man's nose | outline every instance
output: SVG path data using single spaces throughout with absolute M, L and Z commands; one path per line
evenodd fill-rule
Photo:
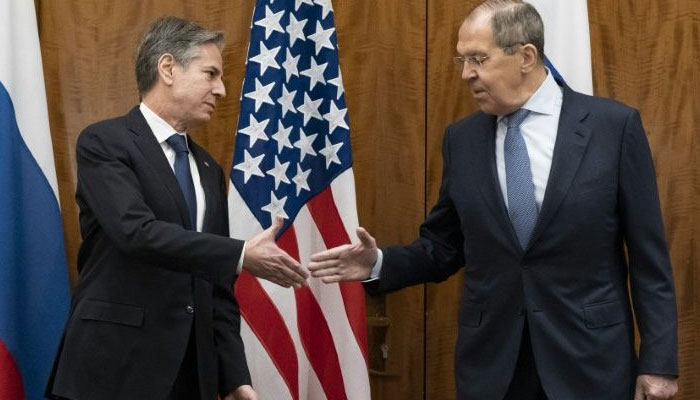
M 476 69 L 467 62 L 465 62 L 463 66 L 462 72 L 461 76 L 463 80 L 468 81 L 473 79 L 477 77 L 477 74 Z
M 226 91 L 225 87 L 221 78 L 218 78 L 215 86 L 214 87 L 212 91 L 214 95 L 218 97 L 222 97 L 222 98 L 226 96 Z

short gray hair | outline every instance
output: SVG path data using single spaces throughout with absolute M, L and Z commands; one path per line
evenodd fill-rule
M 157 65 L 161 56 L 165 54 L 171 54 L 177 63 L 186 68 L 195 59 L 197 46 L 208 44 L 214 44 L 222 51 L 224 44 L 224 32 L 208 30 L 193 22 L 181 18 L 170 16 L 166 16 L 158 19 L 152 24 L 143 36 L 138 47 L 135 65 L 136 79 L 139 93 L 142 97 L 155 85 L 158 76 Z
M 491 20 L 494 43 L 501 48 L 507 54 L 513 54 L 516 45 L 532 44 L 537 50 L 540 61 L 544 63 L 544 26 L 540 15 L 531 4 L 518 0 L 487 0 L 476 7 L 467 18 L 483 13 L 491 14 Z

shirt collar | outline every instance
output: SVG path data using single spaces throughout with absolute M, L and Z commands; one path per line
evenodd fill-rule
M 557 99 L 562 97 L 562 90 L 554 79 L 553 75 L 549 69 L 545 67 L 547 74 L 546 78 L 537 90 L 521 108 L 526 109 L 539 114 L 552 115 L 556 113 L 556 108 L 558 103 Z M 505 116 L 500 116 L 497 119 L 499 123 Z
M 186 133 L 184 132 L 178 132 L 169 124 L 147 106 L 145 103 L 141 102 L 139 108 L 159 144 L 163 144 L 174 133 L 176 133 L 185 136 L 187 145 L 189 151 L 189 145 Z

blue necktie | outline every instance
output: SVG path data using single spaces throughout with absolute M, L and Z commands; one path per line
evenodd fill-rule
M 165 141 L 172 147 L 176 154 L 174 165 L 174 172 L 186 202 L 189 213 L 192 229 L 196 231 L 196 212 L 197 208 L 195 191 L 189 163 L 188 152 L 185 135 L 174 134 Z
M 511 222 L 523 250 L 527 247 L 538 217 L 538 211 L 535 196 L 529 157 L 524 139 L 520 131 L 520 126 L 529 114 L 529 110 L 520 109 L 507 116 L 507 130 L 504 145 L 504 157 L 506 173 L 506 181 L 508 201 L 508 210 Z

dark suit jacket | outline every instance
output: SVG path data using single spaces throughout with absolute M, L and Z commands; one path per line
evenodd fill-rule
M 366 286 L 372 291 L 389 291 L 420 282 L 443 280 L 464 266 L 465 278 L 458 319 L 459 327 L 455 358 L 457 399 L 501 399 L 506 391 L 518 356 L 525 316 L 528 322 L 535 359 L 546 392 L 552 400 L 631 398 L 636 374 L 648 373 L 677 375 L 676 307 L 671 269 L 664 237 L 652 159 L 638 111 L 611 100 L 586 96 L 564 87 L 563 103 L 549 179 L 536 228 L 529 246 L 523 251 L 511 226 L 498 181 L 494 152 L 496 117 L 479 112 L 450 126 L 446 131 L 443 147 L 443 176 L 439 199 L 420 229 L 420 238 L 410 245 L 385 248 L 380 279 Z M 639 357 L 635 353 L 630 293 L 641 336 Z
M 46 393 L 75 400 L 114 399 L 165 399 L 178 373 L 191 331 L 196 333 L 196 348 L 202 399 L 215 399 L 218 393 L 226 394 L 250 380 L 239 330 L 240 318 L 232 287 L 243 242 L 228 238 L 228 218 L 224 175 L 215 160 L 191 140 L 190 147 L 197 164 L 206 199 L 206 212 L 202 234 L 192 230 L 185 201 L 175 176 L 159 144 L 137 107 L 124 116 L 91 125 L 82 132 L 76 145 L 78 178 L 76 199 L 80 209 L 80 224 L 83 241 L 78 258 L 79 283 L 73 295 L 70 315 Z

